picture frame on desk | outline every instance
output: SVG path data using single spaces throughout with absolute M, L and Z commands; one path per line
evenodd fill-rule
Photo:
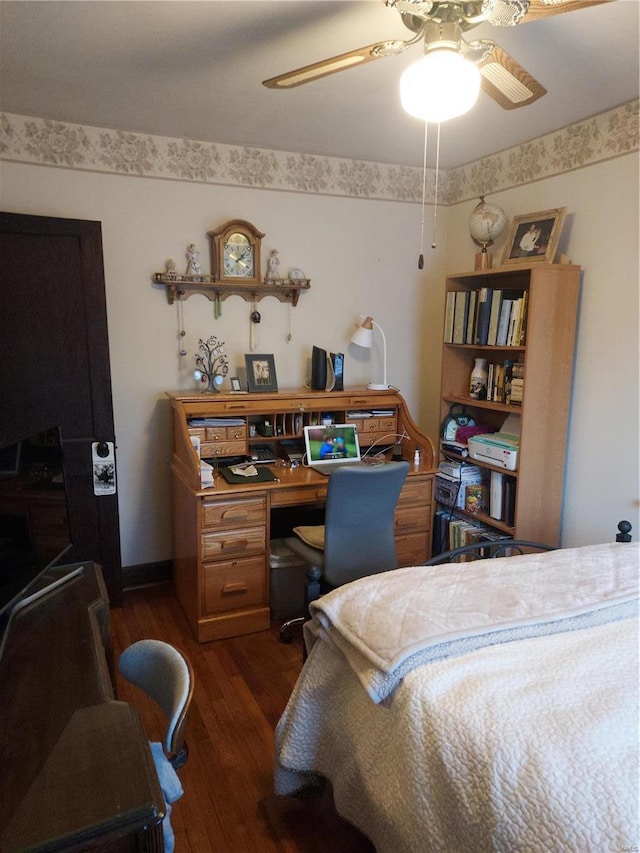
M 511 223 L 502 264 L 507 265 L 530 264 L 540 262 L 553 263 L 566 214 L 567 207 L 561 207 L 544 211 L 522 215 L 514 217 Z
M 274 356 L 271 354 L 245 354 L 245 361 L 247 376 L 248 391 L 252 393 L 271 392 L 277 392 L 278 389 Z

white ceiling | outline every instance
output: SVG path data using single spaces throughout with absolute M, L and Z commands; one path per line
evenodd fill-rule
M 52 0 L 0 0 L 0 108 L 6 112 L 177 137 L 400 164 L 422 165 L 424 125 L 401 111 L 397 85 L 402 69 L 422 55 L 418 44 L 405 53 L 336 74 L 289 91 L 268 90 L 260 84 L 263 79 L 376 41 L 410 37 L 397 12 L 379 0 L 132 0 L 128 2 Z M 471 113 L 442 125 L 440 164 L 446 168 L 458 166 L 596 114 L 639 95 L 639 0 L 619 0 L 506 29 L 485 24 L 473 30 L 472 38 L 492 38 L 548 89 L 548 94 L 532 106 L 505 112 L 483 93 Z

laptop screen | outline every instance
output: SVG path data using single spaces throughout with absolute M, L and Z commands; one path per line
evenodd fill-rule
M 327 426 L 304 426 L 305 447 L 307 455 L 307 464 L 328 463 L 347 460 L 354 461 L 360 461 L 360 450 L 355 425 L 338 424 Z

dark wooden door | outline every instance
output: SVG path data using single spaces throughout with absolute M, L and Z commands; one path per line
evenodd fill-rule
M 112 605 L 121 603 L 121 567 L 117 494 L 95 496 L 93 485 L 92 441 L 115 441 L 114 431 L 100 222 L 0 213 L 0 443 L 11 442 L 56 425 L 60 425 L 65 457 L 65 477 L 73 550 L 64 560 L 93 560 L 102 566 Z

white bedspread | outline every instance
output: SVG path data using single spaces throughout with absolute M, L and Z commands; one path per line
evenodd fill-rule
M 315 607 L 313 648 L 277 730 L 275 783 L 278 794 L 291 793 L 319 775 L 331 779 L 338 810 L 370 837 L 379 853 L 515 851 L 617 851 L 638 845 L 638 653 L 637 598 L 639 551 L 638 545 L 608 545 L 454 566 L 406 569 L 357 581 L 323 598 Z

